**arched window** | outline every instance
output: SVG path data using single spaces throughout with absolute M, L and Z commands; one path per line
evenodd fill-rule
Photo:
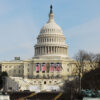
M 44 81 L 44 84 L 46 84 L 46 81 Z

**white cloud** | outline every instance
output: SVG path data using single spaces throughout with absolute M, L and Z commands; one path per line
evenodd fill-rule
M 93 20 L 78 26 L 76 26 L 68 30 L 67 31 L 68 34 L 67 34 L 69 37 L 72 36 L 70 37 L 74 36 L 83 35 L 88 35 L 92 34 L 92 35 L 100 33 L 100 18 L 97 18 Z
M 72 57 L 77 51 L 81 49 L 95 53 L 100 53 L 100 18 L 97 18 L 93 20 L 78 26 L 76 26 L 66 31 L 67 35 L 66 33 L 67 41 L 68 39 L 70 46 L 69 44 L 70 51 L 71 49 L 70 53 Z

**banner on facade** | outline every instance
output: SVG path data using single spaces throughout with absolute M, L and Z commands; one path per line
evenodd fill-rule
M 50 72 L 54 72 L 55 65 L 56 64 L 52 63 L 50 65 Z
M 62 68 L 60 63 L 57 63 L 56 66 L 56 70 L 57 72 L 61 71 Z
M 38 62 L 36 65 L 36 72 L 39 72 L 40 70 L 40 64 Z
M 46 64 L 44 62 L 41 67 L 42 72 L 45 72 L 46 70 Z

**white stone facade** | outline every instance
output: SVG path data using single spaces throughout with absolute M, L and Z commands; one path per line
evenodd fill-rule
M 2 67 L 2 71 L 6 71 L 10 77 L 18 77 L 22 79 L 17 83 L 20 85 L 20 86 L 23 91 L 25 86 L 28 88 L 29 86 L 27 87 L 24 81 L 26 81 L 33 84 L 30 84 L 30 86 L 38 86 L 42 87 L 42 90 L 46 90 L 46 87 L 51 88 L 48 86 L 59 86 L 59 87 L 65 82 L 63 81 L 67 79 L 67 76 L 70 76 L 73 68 L 74 67 L 69 65 L 73 63 L 73 60 L 68 57 L 68 51 L 67 53 L 68 47 L 65 41 L 66 40 L 62 30 L 55 22 L 54 19 L 54 15 L 52 11 L 52 5 L 51 7 L 49 17 L 49 18 L 48 22 L 44 25 L 40 31 L 40 33 L 37 38 L 37 42 L 35 46 L 34 45 L 35 52 L 34 57 L 32 59 L 24 60 L 23 61 L 19 59 L 15 59 L 14 61 L 5 61 L 1 62 Z M 38 73 L 36 70 L 36 65 L 37 63 L 40 64 L 40 69 L 41 67 L 41 66 L 44 62 L 46 65 L 46 70 L 48 65 L 49 67 L 47 68 L 50 68 L 50 64 L 53 63 L 54 65 L 54 71 L 52 72 L 45 70 L 45 72 L 44 73 L 41 69 Z M 56 64 L 60 64 L 61 69 L 60 71 L 56 71 Z M 20 82 L 24 82 L 22 86 Z M 17 82 L 16 78 L 15 79 Z M 35 82 L 37 83 L 34 83 Z

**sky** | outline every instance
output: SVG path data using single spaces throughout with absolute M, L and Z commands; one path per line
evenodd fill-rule
M 12 60 L 16 56 L 20 56 L 22 60 L 23 59 L 31 59 L 34 55 L 34 45 L 35 45 L 37 41 L 36 39 L 39 34 L 40 30 L 44 24 L 48 21 L 49 8 L 52 3 L 53 6 L 53 10 L 55 18 L 56 23 L 61 27 L 66 38 L 66 42 L 68 45 L 68 53 L 69 57 L 73 57 L 79 50 L 84 50 L 88 52 L 99 53 L 100 53 L 100 0 L 0 0 L 0 61 L 7 60 Z

